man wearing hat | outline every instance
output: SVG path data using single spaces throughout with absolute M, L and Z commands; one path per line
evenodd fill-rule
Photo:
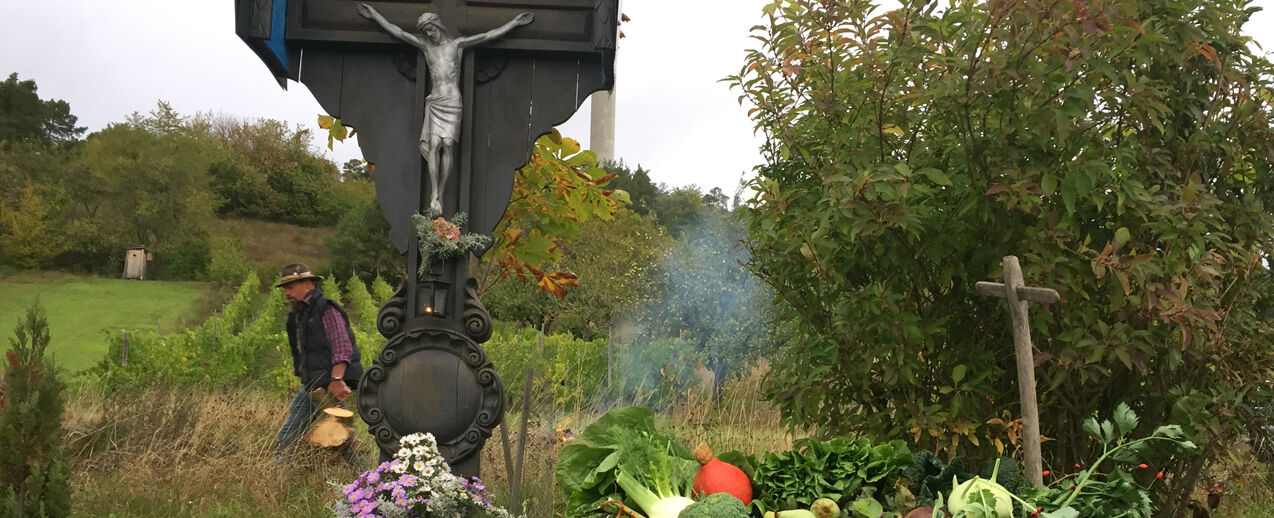
M 278 454 L 275 464 L 282 462 L 322 410 L 313 401 L 311 393 L 321 389 L 341 403 L 356 386 L 363 370 L 360 361 L 360 355 L 345 311 L 334 301 L 324 296 L 315 283 L 323 278 L 312 273 L 307 265 L 297 263 L 284 267 L 280 279 L 274 286 L 282 288 L 291 306 L 286 326 L 289 345 L 291 350 L 294 374 L 300 377 L 302 387 L 291 402 L 288 415 L 277 437 Z M 347 446 L 340 451 L 347 462 L 362 467 L 357 450 Z

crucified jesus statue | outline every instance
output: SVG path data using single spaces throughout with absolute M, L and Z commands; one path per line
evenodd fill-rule
M 393 36 L 419 49 L 426 59 L 433 88 L 425 100 L 425 113 L 419 144 L 422 155 L 427 162 L 430 185 L 430 211 L 442 215 L 442 192 L 456 163 L 456 155 L 463 110 L 460 80 L 460 69 L 464 49 L 485 43 L 502 37 L 517 27 L 531 23 L 534 17 L 532 13 L 524 12 L 502 26 L 483 33 L 462 37 L 452 37 L 436 13 L 424 13 L 416 20 L 416 33 L 409 32 L 389 22 L 370 5 L 362 3 L 357 6 L 360 15 L 376 22 L 384 30 Z

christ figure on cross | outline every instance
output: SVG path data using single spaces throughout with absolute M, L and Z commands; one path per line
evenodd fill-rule
M 427 162 L 430 185 L 430 212 L 442 215 L 441 197 L 450 173 L 454 169 L 463 111 L 460 78 L 460 69 L 464 49 L 485 43 L 502 37 L 517 27 L 531 23 L 534 17 L 531 12 L 523 12 L 501 27 L 471 36 L 453 37 L 435 13 L 423 13 L 416 22 L 417 33 L 411 33 L 389 22 L 371 6 L 361 2 L 357 8 L 361 15 L 374 21 L 391 35 L 419 49 L 426 59 L 433 88 L 425 100 L 425 112 L 419 144 L 422 155 Z

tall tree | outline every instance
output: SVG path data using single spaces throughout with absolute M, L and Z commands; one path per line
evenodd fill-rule
M 581 222 L 594 218 L 611 220 L 621 205 L 627 205 L 629 200 L 627 192 L 605 188 L 616 176 L 597 166 L 595 154 L 582 149 L 576 140 L 563 137 L 555 131 L 538 139 L 529 162 L 517 172 L 509 205 L 495 233 L 495 240 L 487 260 L 494 260 L 498 273 L 480 280 L 483 291 L 499 279 L 514 275 L 523 280 L 534 280 L 541 289 L 560 298 L 565 297 L 566 287 L 579 285 L 575 274 L 553 266 L 564 259 L 558 241 L 563 237 L 578 234 Z
M 1203 443 L 1233 437 L 1269 395 L 1259 387 L 1274 374 L 1274 358 L 1268 354 L 1269 320 L 1258 312 L 1270 295 L 1255 282 L 1270 275 L 1264 260 L 1274 249 L 1272 109 L 1274 68 L 1240 31 L 1253 12 L 1248 0 L 1116 0 L 1105 3 L 990 1 L 956 3 L 939 12 L 934 2 L 906 1 L 900 9 L 880 13 L 869 3 L 778 0 L 765 7 L 766 22 L 753 33 L 762 44 L 747 53 L 741 74 L 731 79 L 755 109 L 752 116 L 765 140 L 762 166 L 746 206 L 754 270 L 797 310 L 801 335 L 775 364 L 768 391 L 789 423 L 826 432 L 856 431 L 880 438 L 909 437 L 925 446 L 986 458 L 1006 446 L 1006 428 L 987 419 L 1018 413 L 1011 339 L 1002 305 L 975 292 L 975 282 L 997 278 L 1001 256 L 1019 255 L 1029 283 L 1057 288 L 1066 302 L 1031 312 L 1038 347 L 1040 400 L 1046 459 L 1064 467 L 1091 457 L 1081 422 L 1092 412 L 1109 413 L 1120 400 L 1134 405 L 1146 429 L 1177 420 Z M 1173 484 L 1188 488 L 1196 472 L 1184 472 Z
M 497 318 L 538 324 L 549 323 L 552 330 L 565 331 L 587 339 L 608 335 L 617 318 L 630 316 L 634 307 L 643 307 L 660 297 L 666 284 L 663 255 L 671 244 L 671 238 L 653 220 L 621 207 L 612 220 L 591 219 L 581 223 L 578 234 L 563 237 L 559 242 L 564 257 L 554 266 L 578 275 L 581 285 L 573 288 L 561 299 L 533 287 L 515 277 L 506 278 L 497 283 L 484 294 L 484 302 Z
M 127 123 L 113 124 L 91 135 L 80 145 L 63 181 L 70 203 L 67 214 L 70 238 L 78 248 L 93 250 L 98 256 L 81 258 L 99 268 L 117 265 L 120 252 L 125 246 L 146 245 L 157 251 L 157 261 L 180 278 L 197 278 L 205 275 L 211 253 L 206 238 L 207 221 L 212 217 L 213 199 L 209 192 L 207 179 L 209 166 L 216 156 L 218 147 L 204 125 L 189 123 L 162 102 L 148 115 L 133 114 Z
M 45 100 L 38 96 L 35 80 L 19 80 L 17 73 L 12 73 L 0 85 L 0 141 L 48 146 L 63 145 L 77 140 L 86 128 L 76 126 L 78 118 L 71 114 L 69 104 L 62 100 L 53 99 Z
M 65 244 L 61 237 L 48 205 L 36 191 L 34 184 L 27 184 L 18 202 L 12 207 L 0 205 L 0 260 L 21 268 L 35 269 L 47 264 L 64 249 Z
M 614 189 L 623 190 L 629 194 L 632 210 L 640 215 L 648 215 L 652 212 L 656 198 L 662 194 L 662 189 L 651 180 L 649 173 L 639 165 L 635 169 L 631 169 L 621 161 L 616 163 L 610 163 L 604 166 L 605 170 L 617 176 L 607 185 Z
M 396 277 L 405 271 L 405 260 L 390 240 L 388 223 L 383 215 L 379 203 L 374 199 L 370 199 L 340 218 L 336 233 L 324 241 L 329 251 L 331 260 L 331 270 L 343 276 L 354 276 L 363 280 L 369 280 L 379 276 Z
M 211 130 L 227 149 L 211 170 L 211 186 L 218 199 L 217 213 L 226 216 L 262 219 L 310 226 L 332 225 L 359 204 L 371 198 L 375 187 L 358 177 L 343 181 L 341 171 L 314 148 L 312 133 L 307 129 L 292 129 L 280 121 L 266 119 L 257 121 L 215 120 L 210 122 Z

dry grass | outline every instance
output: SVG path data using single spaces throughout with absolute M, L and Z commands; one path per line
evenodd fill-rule
M 287 400 L 252 388 L 218 391 L 198 389 L 160 387 L 110 394 L 87 390 L 72 395 L 67 408 L 65 445 L 71 460 L 76 516 L 182 517 L 246 516 L 322 516 L 340 492 L 330 482 L 348 482 L 358 475 L 330 452 L 313 450 L 290 467 L 277 472 L 273 468 L 273 439 L 286 414 Z M 792 442 L 778 425 L 776 412 L 758 399 L 759 374 L 727 385 L 722 406 L 711 409 L 697 393 L 661 417 L 659 425 L 691 446 L 705 439 L 718 451 L 739 450 L 750 453 L 787 448 Z M 532 398 L 543 403 L 531 409 L 524 463 L 523 511 L 530 518 L 552 518 L 563 504 L 553 477 L 557 457 L 571 431 L 579 431 L 598 417 L 596 412 L 583 409 L 557 410 L 543 398 Z M 500 505 L 508 505 L 508 480 L 499 429 L 483 451 L 481 474 Z M 370 438 L 362 429 L 359 436 L 370 463 L 375 460 Z M 512 439 L 515 443 L 519 414 L 507 416 Z
M 274 470 L 272 441 L 286 413 L 287 401 L 250 390 L 218 392 L 186 389 L 156 388 L 134 393 L 106 394 L 83 391 L 68 402 L 66 432 L 77 516 L 297 516 L 323 514 L 329 502 L 340 493 L 326 482 L 350 479 L 357 474 L 328 452 L 313 452 L 281 470 Z

